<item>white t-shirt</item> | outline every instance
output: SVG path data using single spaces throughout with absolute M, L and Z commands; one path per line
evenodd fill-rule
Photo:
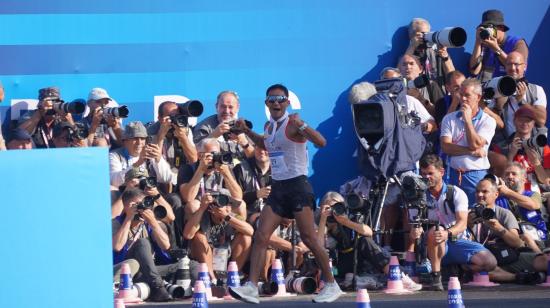
M 425 123 L 430 120 L 434 120 L 434 119 L 419 100 L 411 96 L 407 95 L 406 94 L 407 107 L 409 112 L 414 111 L 416 111 L 421 120 L 421 123 Z
M 448 205 L 445 204 L 446 194 L 446 190 L 444 189 L 437 200 L 434 199 L 432 195 L 428 192 L 429 195 L 427 199 L 429 208 L 428 213 L 428 220 L 439 221 L 442 226 L 448 228 L 456 224 L 456 212 L 468 212 L 468 200 L 467 196 L 463 190 L 456 186 L 454 186 L 453 191 L 453 199 L 454 203 L 455 213 L 452 212 Z M 457 235 L 459 239 L 464 235 L 464 231 L 463 234 Z
M 468 142 L 465 130 L 464 122 L 461 115 L 461 111 L 455 111 L 455 112 L 448 114 L 443 118 L 441 126 L 441 137 L 450 137 L 452 143 L 464 147 L 468 147 Z M 489 169 L 490 164 L 487 156 L 483 157 L 477 157 L 469 155 L 452 155 L 449 164 L 453 169 L 462 169 L 467 171 L 472 170 L 484 170 Z M 481 117 L 479 117 L 479 112 L 474 118 L 473 123 L 476 133 L 486 141 L 486 143 L 483 148 L 487 154 L 488 152 L 489 145 L 495 133 L 496 125 L 496 121 L 487 114 L 481 111 Z

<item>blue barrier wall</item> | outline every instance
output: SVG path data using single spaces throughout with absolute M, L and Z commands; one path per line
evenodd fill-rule
M 49 85 L 58 85 L 66 99 L 85 97 L 91 87 L 105 87 L 116 101 L 131 106 L 130 120 L 152 121 L 152 102 L 155 95 L 177 94 L 202 100 L 206 104 L 205 115 L 213 114 L 215 97 L 221 90 L 230 89 L 237 91 L 241 98 L 241 116 L 251 119 L 259 128 L 265 120 L 263 97 L 265 88 L 272 83 L 283 82 L 300 97 L 302 117 L 323 133 L 329 142 L 327 147 L 320 150 L 311 148 L 312 179 L 319 194 L 356 175 L 355 153 L 355 138 L 346 97 L 349 87 L 360 80 L 375 80 L 383 67 L 393 65 L 407 47 L 406 27 L 411 18 L 421 16 L 431 21 L 433 31 L 448 26 L 463 26 L 470 37 L 465 47 L 450 51 L 457 67 L 463 71 L 473 45 L 473 33 L 485 9 L 500 8 L 513 34 L 524 36 L 531 47 L 528 76 L 531 81 L 550 87 L 545 58 L 549 47 L 549 0 L 522 2 L 521 6 L 514 1 L 460 1 L 452 3 L 430 0 L 420 2 L 406 1 L 280 1 L 119 0 L 73 1 L 69 0 L 27 1 L 0 1 L 0 17 L 3 25 L 0 34 L 0 77 L 7 91 L 6 101 L 0 104 L 5 124 L 6 108 L 12 98 L 36 98 L 37 89 Z
M 2 214 L 0 233 L 3 237 L 0 253 L 3 265 L 0 286 L 0 307 L 26 307 L 57 308 L 62 307 L 105 308 L 113 306 L 112 280 L 112 259 L 108 162 L 106 149 L 90 148 L 86 149 L 64 149 L 0 152 L 0 173 L 2 180 L 0 187 Z

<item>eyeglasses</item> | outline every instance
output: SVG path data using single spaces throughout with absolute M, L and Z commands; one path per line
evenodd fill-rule
M 279 95 L 271 95 L 266 97 L 266 101 L 271 104 L 276 102 L 279 103 L 287 102 L 288 98 L 287 96 Z

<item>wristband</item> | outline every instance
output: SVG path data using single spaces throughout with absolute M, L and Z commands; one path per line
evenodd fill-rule
M 304 122 L 299 128 L 298 126 L 299 131 L 303 132 L 308 126 L 307 123 Z
M 231 218 L 231 217 L 232 216 L 228 215 L 224 217 L 224 221 L 227 222 L 229 222 Z

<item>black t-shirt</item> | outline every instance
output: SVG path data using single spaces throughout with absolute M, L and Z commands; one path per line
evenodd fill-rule
M 271 168 L 264 175 L 256 163 L 255 158 L 249 158 L 238 165 L 234 167 L 233 171 L 237 182 L 243 191 L 243 199 L 247 205 L 247 210 L 249 214 L 259 212 L 257 193 L 258 187 L 261 188 L 271 185 Z

